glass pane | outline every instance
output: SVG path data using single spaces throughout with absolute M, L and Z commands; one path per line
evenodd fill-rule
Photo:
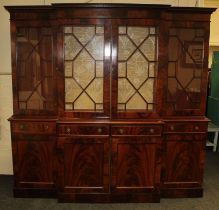
M 119 41 L 118 56 L 119 61 L 126 60 L 127 60 L 130 55 L 131 57 L 131 55 L 134 51 L 136 49 L 134 45 L 126 35 L 124 36 L 125 35 L 120 35 L 119 37 Z
M 78 39 L 81 44 L 84 45 L 88 43 L 88 41 L 92 40 L 93 37 L 95 33 L 95 27 L 93 26 L 86 26 L 82 27 L 80 26 L 76 27 L 78 26 L 73 26 L 73 32 L 74 36 Z
M 126 62 L 119 62 L 118 65 L 118 77 L 126 77 Z
M 71 35 L 65 35 L 65 41 L 64 39 L 65 43 L 64 42 L 65 46 L 65 50 L 64 52 L 65 58 L 65 60 L 73 60 L 78 53 L 82 48 L 82 44 L 81 46 L 80 43 Z
M 169 50 L 168 55 L 169 59 L 168 66 L 168 88 L 167 99 L 168 103 L 172 103 L 176 110 L 193 109 L 199 109 L 200 104 L 199 103 L 201 95 L 200 93 L 201 87 L 201 77 L 203 65 L 204 41 L 204 30 L 200 29 L 173 28 L 172 28 L 169 33 Z
M 94 101 L 97 103 L 102 103 L 103 101 L 102 102 L 103 96 L 103 89 L 99 87 L 103 87 L 103 78 L 97 78 L 93 80 L 91 84 L 90 84 L 86 90 L 86 91 L 92 99 Z
M 154 82 L 156 75 L 156 57 L 157 53 L 156 51 L 157 45 L 156 40 L 157 40 L 155 27 L 128 27 L 122 26 L 118 28 L 119 32 L 118 45 L 118 102 L 117 107 L 119 111 L 126 111 L 130 110 L 135 111 L 141 111 L 152 110 L 154 107 Z
M 104 27 L 100 26 L 97 26 L 96 29 L 96 33 L 103 34 L 104 34 Z
M 139 88 L 144 82 L 148 77 L 148 63 L 143 56 L 139 51 L 136 51 L 132 57 L 128 60 L 127 65 L 127 76 L 132 85 L 134 85 L 135 88 Z
M 139 92 L 148 103 L 153 103 L 154 86 L 153 88 L 154 84 L 154 79 L 151 78 L 149 79 L 143 84 L 139 90 Z
M 93 101 L 84 93 L 83 93 L 78 97 L 79 98 L 75 100 L 74 105 L 74 110 L 89 110 L 89 109 L 93 110 L 95 109 L 95 105 Z
M 74 80 L 70 78 L 66 78 L 65 81 L 65 100 L 67 103 L 71 103 L 81 94 L 83 90 Z
M 23 110 L 27 109 L 34 110 L 51 110 L 54 108 L 53 97 L 54 88 L 52 80 L 53 74 L 53 67 L 52 63 L 53 53 L 52 32 L 50 28 L 18 28 L 16 38 L 17 65 L 18 79 L 18 100 L 19 108 Z
M 119 78 L 118 81 L 118 103 L 127 103 L 128 99 L 135 93 L 135 89 L 133 87 L 127 79 Z
M 146 59 L 150 61 L 154 61 L 156 60 L 155 55 L 156 57 L 156 49 L 155 51 L 156 43 L 155 36 L 149 36 L 140 47 L 141 52 L 145 55 Z
M 104 48 L 104 27 L 100 26 L 65 26 L 64 29 L 64 41 L 65 73 L 65 106 L 66 110 L 75 110 L 88 111 L 103 110 L 103 70 Z
M 92 80 L 95 76 L 95 62 L 92 57 L 88 54 L 86 50 L 83 50 L 78 56 L 73 63 L 74 63 L 73 69 L 74 67 L 73 73 L 73 77 L 76 82 L 84 89 L 86 88 L 86 87 Z
M 148 35 L 149 33 L 149 28 L 145 27 L 128 27 L 128 35 L 130 38 L 137 46 L 141 44 Z
M 127 27 L 125 26 L 123 27 L 119 27 L 119 34 L 126 34 L 126 31 Z
M 97 61 L 96 64 L 96 77 L 103 77 L 104 74 L 103 69 L 103 61 Z
M 141 96 L 137 93 L 135 93 L 135 95 L 127 102 L 126 106 L 128 107 L 125 107 L 129 110 L 137 110 L 141 109 L 139 110 L 145 109 L 147 108 L 147 104 Z

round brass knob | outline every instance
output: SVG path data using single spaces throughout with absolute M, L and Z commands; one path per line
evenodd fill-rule
M 199 130 L 199 126 L 195 126 L 195 130 Z
M 98 128 L 97 132 L 98 130 L 98 133 L 102 133 L 102 128 Z
M 152 127 L 150 130 L 150 133 L 154 133 L 154 129 Z
M 175 129 L 173 125 L 171 127 L 170 125 L 170 130 L 173 131 L 175 130 L 173 129 Z
M 124 132 L 124 130 L 120 128 L 119 131 L 120 134 L 123 134 Z
M 24 130 L 24 127 L 26 127 L 22 124 L 19 126 L 20 130 Z
M 70 133 L 71 131 L 70 127 L 69 129 L 68 127 L 66 130 L 67 133 Z
M 45 130 L 48 130 L 49 126 L 47 125 L 44 126 Z

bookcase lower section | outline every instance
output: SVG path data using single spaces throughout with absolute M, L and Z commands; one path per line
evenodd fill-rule
M 14 197 L 46 197 L 57 198 L 59 202 L 109 203 L 142 202 L 160 202 L 160 198 L 202 197 L 203 192 L 202 185 L 203 173 L 205 154 L 205 146 L 207 126 L 207 120 L 191 121 L 175 121 L 166 120 L 160 121 L 146 121 L 138 123 L 131 121 L 58 121 L 54 120 L 49 122 L 45 120 L 35 121 L 15 119 L 11 120 L 14 174 Z

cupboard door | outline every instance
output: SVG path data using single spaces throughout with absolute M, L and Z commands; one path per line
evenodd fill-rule
M 53 47 L 53 33 L 51 27 L 17 27 L 15 35 L 16 39 L 16 49 L 12 49 L 16 51 L 16 68 L 13 68 L 14 73 L 16 82 L 13 83 L 14 91 L 18 91 L 14 95 L 15 112 L 21 114 L 53 114 L 56 112 L 55 83 L 53 65 L 54 50 Z
M 112 191 L 117 192 L 125 193 L 126 192 L 152 192 L 157 190 L 159 186 L 160 178 L 160 169 L 158 147 L 160 139 L 152 137 L 139 137 L 113 137 L 112 142 Z
M 109 139 L 105 137 L 84 137 L 80 137 L 58 138 L 61 143 L 63 140 L 62 156 L 61 165 L 60 165 L 62 177 L 61 176 L 62 182 L 60 185 L 61 191 L 66 194 L 71 193 L 80 193 L 103 192 L 109 192 Z
M 14 161 L 15 183 L 16 187 L 20 188 L 45 189 L 55 188 L 53 173 L 54 169 L 54 143 L 55 145 L 54 137 L 44 136 L 24 136 L 20 137 L 14 137 L 13 144 L 13 152 L 15 156 Z
M 176 187 L 180 188 L 191 187 L 200 187 L 202 182 L 203 174 L 204 161 L 205 149 L 205 134 L 181 135 L 171 135 L 171 134 L 167 137 L 166 144 L 166 152 L 165 163 L 166 165 L 164 185 L 167 187 Z

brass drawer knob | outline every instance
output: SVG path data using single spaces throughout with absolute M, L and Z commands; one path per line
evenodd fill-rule
M 119 131 L 120 134 L 123 134 L 124 132 L 124 130 L 120 128 Z
M 150 133 L 154 133 L 154 129 L 152 127 L 150 130 Z
M 19 125 L 19 129 L 22 130 L 24 130 L 25 127 L 24 124 L 20 124 L 22 125 Z
M 47 125 L 45 125 L 44 128 L 46 130 L 48 130 L 49 126 Z
M 176 130 L 175 129 L 173 125 L 171 126 L 170 127 L 171 132 L 172 131 Z
M 98 133 L 102 133 L 102 128 L 98 128 L 97 132 L 98 130 Z
M 195 128 L 195 130 L 199 130 L 199 126 L 196 125 Z
M 68 127 L 66 130 L 66 134 L 67 132 L 68 134 L 71 132 L 71 128 Z

